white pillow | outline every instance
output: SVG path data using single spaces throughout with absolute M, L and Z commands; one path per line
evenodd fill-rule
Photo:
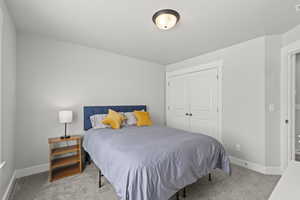
M 127 125 L 136 125 L 137 122 L 136 117 L 135 117 L 133 112 L 127 112 L 123 114 L 126 116 L 127 120 Z
M 109 127 L 109 126 L 102 123 L 102 121 L 106 116 L 106 114 L 98 114 L 90 116 L 90 119 L 92 126 L 93 129 L 105 128 Z
M 135 116 L 133 112 L 125 112 L 124 115 L 126 116 L 127 120 L 127 125 L 136 125 L 137 121 Z M 140 111 L 145 111 L 143 110 L 142 110 Z

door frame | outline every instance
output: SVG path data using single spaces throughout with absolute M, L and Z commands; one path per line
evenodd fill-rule
M 218 138 L 221 143 L 222 143 L 222 118 L 223 108 L 222 99 L 222 95 L 223 73 L 222 75 L 223 67 L 223 60 L 217 60 L 219 61 L 209 62 L 211 63 L 202 64 L 190 67 L 187 67 L 183 69 L 168 71 L 166 73 L 166 83 L 165 87 L 166 93 L 166 102 L 165 100 L 166 107 L 165 105 L 166 113 L 166 119 L 167 117 L 169 108 L 168 103 L 169 102 L 168 98 L 169 94 L 168 87 L 169 81 L 170 79 L 178 76 L 182 76 L 211 69 L 217 69 L 217 77 L 216 77 L 218 81 L 217 94 L 218 94 L 217 98 L 218 114 L 218 121 L 217 125 L 218 133 Z M 167 118 L 166 121 L 167 123 Z
M 300 40 L 286 46 L 281 49 L 281 79 L 280 98 L 281 103 L 280 116 L 280 137 L 281 159 L 281 169 L 285 170 L 291 161 L 295 160 L 295 107 L 296 109 L 295 100 L 295 88 L 296 90 L 295 83 L 296 79 L 295 74 L 295 70 L 296 62 L 295 64 L 296 55 L 300 53 Z

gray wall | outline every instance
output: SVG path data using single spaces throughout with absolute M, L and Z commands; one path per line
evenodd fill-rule
M 59 136 L 63 134 L 63 125 L 58 123 L 57 115 L 59 110 L 64 109 L 72 109 L 75 113 L 75 118 L 69 129 L 70 134 L 78 134 L 83 132 L 83 115 L 82 110 L 84 105 L 116 105 L 147 104 L 155 123 L 164 124 L 164 101 L 165 67 L 157 64 L 111 53 L 70 43 L 62 42 L 49 38 L 36 35 L 31 35 L 20 33 L 17 37 L 17 81 L 17 127 L 16 150 L 17 151 L 16 164 L 17 168 L 22 168 L 48 163 L 48 146 L 47 141 L 48 137 Z
M 266 77 L 266 102 L 265 100 L 266 106 L 266 166 L 280 166 L 280 105 L 280 76 L 281 54 L 281 35 L 272 35 L 270 36 L 266 36 L 266 73 L 265 71 Z M 273 109 L 269 107 L 273 104 Z
M 1 9 L 2 8 L 4 16 L 3 32 L 2 41 L 2 56 L 1 79 L 1 122 L 2 126 L 1 128 L 2 138 L 1 142 L 0 147 L 2 151 L 2 160 L 6 161 L 5 167 L 1 170 L 0 177 L 0 199 L 6 190 L 15 168 L 15 158 L 14 154 L 15 148 L 14 138 L 15 134 L 15 118 L 16 96 L 16 33 L 14 25 L 8 13 L 8 11 L 4 3 L 1 0 L 0 5 Z
M 300 105 L 300 55 L 299 53 L 296 57 L 296 104 Z M 300 138 L 297 136 L 300 135 L 300 110 L 296 110 L 296 117 L 295 121 L 296 137 L 295 141 L 296 149 L 299 150 L 300 150 Z
M 266 44 L 265 37 L 261 37 L 231 47 L 189 59 L 184 61 L 173 64 L 167 66 L 167 71 L 171 71 L 187 67 L 203 64 L 217 60 L 224 60 L 223 77 L 223 124 L 222 139 L 227 150 L 232 156 L 252 162 L 264 165 L 266 164 L 265 156 L 266 150 L 266 146 L 265 141 L 266 137 L 265 130 L 265 80 Z M 241 144 L 241 150 L 237 152 L 236 144 Z

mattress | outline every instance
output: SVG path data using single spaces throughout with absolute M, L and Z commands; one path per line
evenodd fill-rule
M 116 130 L 110 129 L 91 129 L 86 131 L 83 142 L 83 146 L 102 173 L 113 186 L 117 194 L 121 200 L 167 200 L 179 190 L 186 186 L 195 182 L 215 169 L 218 168 L 230 174 L 230 164 L 229 157 L 222 145 L 215 139 L 204 134 L 194 133 L 162 126 L 139 127 L 131 126 Z

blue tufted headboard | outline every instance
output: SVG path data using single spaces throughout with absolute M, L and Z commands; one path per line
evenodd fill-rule
M 118 112 L 131 112 L 135 110 L 145 110 L 146 112 L 146 105 L 127 105 L 125 106 L 84 106 L 83 110 L 84 114 L 84 130 L 88 130 L 88 129 L 92 128 L 92 126 L 90 120 L 90 116 L 97 114 L 107 114 L 109 109 L 111 109 Z

